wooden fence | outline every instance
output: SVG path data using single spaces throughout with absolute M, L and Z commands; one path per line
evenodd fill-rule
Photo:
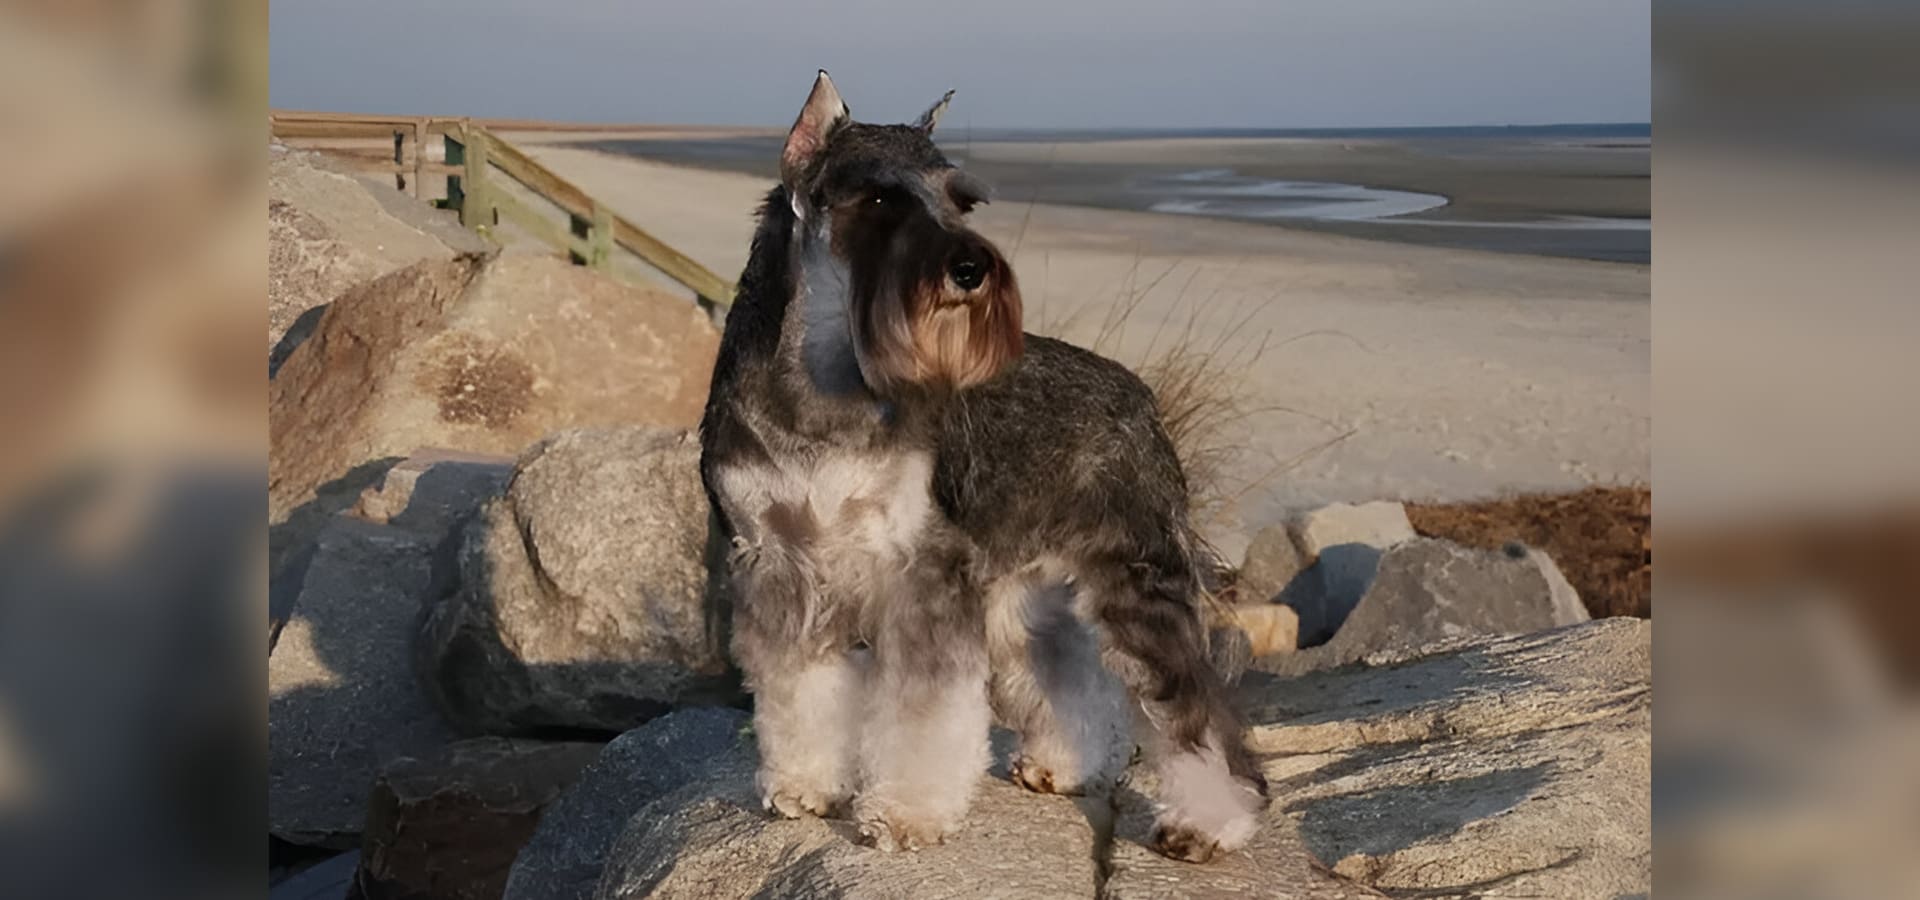
M 392 162 L 362 162 L 363 167 L 394 175 L 397 188 L 459 213 L 461 224 L 497 241 L 497 229 L 503 219 L 578 263 L 613 273 L 616 251 L 622 249 L 696 294 L 704 305 L 721 308 L 731 303 L 734 285 L 645 231 L 471 119 L 390 117 L 348 114 L 275 112 L 271 117 L 272 134 L 283 139 L 392 140 Z M 502 175 L 559 209 L 569 219 L 565 227 L 506 190 Z M 425 196 L 429 176 L 445 175 L 447 188 L 441 198 Z M 434 137 L 444 141 L 444 163 L 432 162 L 426 148 Z

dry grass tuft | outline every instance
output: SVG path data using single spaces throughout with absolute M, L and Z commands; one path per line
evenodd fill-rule
M 1214 310 L 1219 287 L 1201 297 L 1191 290 L 1200 268 L 1188 265 L 1172 304 L 1174 312 L 1158 324 L 1143 352 L 1124 353 L 1119 345 L 1147 297 L 1178 274 L 1184 263 L 1178 259 L 1150 278 L 1142 275 L 1138 250 L 1116 302 L 1101 305 L 1101 318 L 1091 342 L 1077 342 L 1127 365 L 1153 390 L 1163 423 L 1186 474 L 1195 525 L 1225 524 L 1235 502 L 1247 493 L 1353 435 L 1353 430 L 1313 413 L 1266 402 L 1249 388 L 1241 373 L 1255 366 L 1266 353 L 1306 334 L 1273 343 L 1270 332 L 1248 330 L 1277 297 L 1231 308 L 1202 335 L 1201 313 Z M 1287 459 L 1253 459 L 1259 451 L 1246 440 L 1262 419 L 1277 413 L 1309 418 L 1325 427 L 1331 438 Z M 1043 295 L 1036 331 L 1071 339 L 1088 307 L 1078 307 L 1062 318 L 1048 317 Z M 1248 477 L 1249 468 L 1265 464 L 1256 475 Z

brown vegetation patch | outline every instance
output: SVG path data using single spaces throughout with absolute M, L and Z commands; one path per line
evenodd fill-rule
M 1407 512 L 1416 533 L 1492 550 L 1515 540 L 1543 550 L 1553 558 L 1593 616 L 1651 616 L 1651 496 L 1648 487 L 1592 488 L 1569 494 L 1534 494 L 1480 502 L 1436 504 L 1407 503 Z
M 432 369 L 428 388 L 438 400 L 440 416 L 444 421 L 495 428 L 505 426 L 532 405 L 534 389 L 534 372 L 523 359 L 504 349 L 469 343 L 445 355 Z

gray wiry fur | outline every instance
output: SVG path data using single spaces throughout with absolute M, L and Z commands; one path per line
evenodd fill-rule
M 755 692 L 763 795 L 770 810 L 790 816 L 850 811 L 875 846 L 903 850 L 939 842 L 963 820 L 973 784 L 986 765 L 989 707 L 1023 737 L 1015 778 L 1034 791 L 1076 792 L 1112 779 L 1130 751 L 1124 739 L 1130 695 L 1164 786 L 1156 846 L 1173 857 L 1200 861 L 1248 840 L 1266 794 L 1217 677 L 1207 665 L 1185 481 L 1147 387 L 1119 364 L 1067 344 L 1019 332 L 1017 288 L 1005 259 L 964 222 L 982 188 L 954 170 L 927 137 L 937 110 L 912 127 L 853 123 L 823 72 L 783 154 L 783 184 L 769 195 L 722 343 L 702 430 L 702 474 L 732 548 L 733 649 Z

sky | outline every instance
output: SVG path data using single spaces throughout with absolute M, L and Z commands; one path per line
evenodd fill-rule
M 271 102 L 275 107 L 365 113 L 518 117 L 588 122 L 789 125 L 819 68 L 827 68 L 858 119 L 881 122 L 910 120 L 948 88 L 958 90 L 946 122 L 984 128 L 1282 128 L 1638 122 L 1650 120 L 1650 0 L 1082 0 L 950 0 L 944 2 L 721 0 L 669 4 L 642 0 L 273 0 L 271 7 Z

